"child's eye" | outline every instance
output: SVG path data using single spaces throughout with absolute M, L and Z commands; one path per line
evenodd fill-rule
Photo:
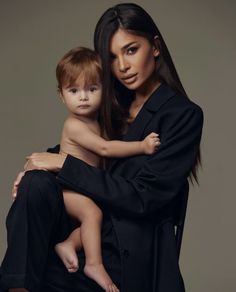
M 69 92 L 73 93 L 77 93 L 78 91 L 79 90 L 75 88 L 71 88 L 70 90 L 69 88 Z
M 98 90 L 98 87 L 96 86 L 91 86 L 89 89 L 90 92 L 94 92 Z
M 138 47 L 131 47 L 127 49 L 127 54 L 130 55 L 135 54 L 138 49 Z

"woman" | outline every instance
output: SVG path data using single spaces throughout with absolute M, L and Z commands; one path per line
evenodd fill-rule
M 101 56 L 104 70 L 104 84 L 107 107 L 104 113 L 108 115 L 119 104 L 123 110 L 123 122 L 127 120 L 123 140 L 139 140 L 152 131 L 160 134 L 161 145 L 158 151 L 150 157 L 144 155 L 113 161 L 107 171 L 94 168 L 68 154 L 67 158 L 55 153 L 33 153 L 29 158 L 24 170 L 39 169 L 34 171 L 27 172 L 19 186 L 16 199 L 8 215 L 8 249 L 2 265 L 2 281 L 5 288 L 23 287 L 31 291 L 101 291 L 96 285 L 85 277 L 81 271 L 74 275 L 67 274 L 53 252 L 53 245 L 67 236 L 71 229 L 63 204 L 60 186 L 82 193 L 96 202 L 102 208 L 104 216 L 102 240 L 104 263 L 109 274 L 122 292 L 142 292 L 146 291 L 165 292 L 184 292 L 184 286 L 178 264 L 175 241 L 173 220 L 177 198 L 184 193 L 189 175 L 197 180 L 196 171 L 199 160 L 199 145 L 201 136 L 203 117 L 201 109 L 187 98 L 161 34 L 150 16 L 140 7 L 134 4 L 118 4 L 104 13 L 97 25 L 94 38 L 95 48 Z M 121 124 L 120 119 L 111 115 L 113 126 L 109 134 Z M 56 178 L 52 173 L 39 170 L 44 168 L 58 173 Z M 20 174 L 15 183 L 14 191 L 17 189 L 21 176 Z M 80 266 L 83 267 L 83 254 L 80 252 Z M 17 230 L 21 230 L 21 237 L 18 236 Z

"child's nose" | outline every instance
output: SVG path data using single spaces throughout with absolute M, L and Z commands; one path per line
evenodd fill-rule
M 85 91 L 81 91 L 79 99 L 81 100 L 79 101 L 84 101 L 88 100 L 88 96 L 86 92 Z

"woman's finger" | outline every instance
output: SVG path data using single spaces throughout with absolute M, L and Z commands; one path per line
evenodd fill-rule
M 14 186 L 18 186 L 22 178 L 25 174 L 25 171 L 21 171 L 17 176 L 17 177 L 14 183 Z
M 22 178 L 25 174 L 25 171 L 21 171 L 17 176 L 14 182 L 12 190 L 12 195 L 13 199 L 15 199 L 17 195 L 17 193 L 18 187 L 20 183 Z
M 28 159 L 24 165 L 24 170 L 26 170 L 29 162 L 29 161 Z

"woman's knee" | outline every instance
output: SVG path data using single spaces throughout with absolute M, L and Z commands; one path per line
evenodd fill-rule
M 40 206 L 45 204 L 45 203 L 54 205 L 62 197 L 62 193 L 60 189 L 59 185 L 56 180 L 56 178 L 54 174 L 47 171 L 39 170 L 34 170 L 26 172 L 19 186 L 18 191 L 17 197 L 21 197 L 26 198 L 29 205 Z

